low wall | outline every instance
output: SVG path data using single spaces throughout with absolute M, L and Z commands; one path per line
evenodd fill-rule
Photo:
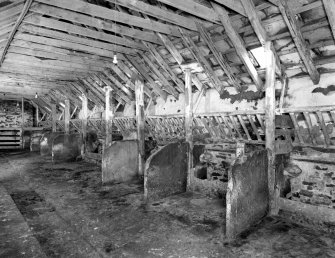
M 53 160 L 54 162 L 65 161 L 75 161 L 77 157 L 81 155 L 81 152 L 82 138 L 80 134 L 62 134 L 55 137 L 52 144 L 52 154 Z
M 186 192 L 187 176 L 187 153 L 188 145 L 185 143 L 171 143 L 166 145 L 150 156 L 146 163 L 145 176 L 145 192 L 148 201 L 152 201 L 172 195 L 176 193 Z
M 52 148 L 53 140 L 58 136 L 62 134 L 61 132 L 47 132 L 43 134 L 40 140 L 40 154 L 43 156 L 51 156 L 52 154 Z
M 229 176 L 228 189 L 226 198 L 227 202 L 226 233 L 227 239 L 233 239 L 254 224 L 267 215 L 269 198 L 267 177 L 267 151 L 265 150 L 252 152 L 245 157 L 247 158 L 238 159 L 229 172 Z
M 122 141 L 113 142 L 111 146 L 105 149 L 102 158 L 102 183 L 116 183 L 128 181 L 134 179 L 138 174 L 138 145 L 136 140 L 128 140 Z

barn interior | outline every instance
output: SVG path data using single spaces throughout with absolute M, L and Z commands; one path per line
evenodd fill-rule
M 0 0 L 0 257 L 335 257 L 335 2 L 331 0 L 39 0 Z

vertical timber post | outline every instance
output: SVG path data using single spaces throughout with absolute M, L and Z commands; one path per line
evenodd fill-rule
M 56 110 L 56 104 L 52 103 L 54 104 L 51 104 L 51 108 L 52 124 L 52 132 L 56 132 L 57 131 L 56 122 L 56 115 L 57 117 Z
M 24 98 L 22 97 L 21 103 L 22 101 L 21 106 L 22 104 L 21 111 L 21 116 L 22 122 L 21 120 L 22 124 L 22 129 L 24 126 Z
M 193 138 L 192 133 L 193 113 L 193 109 L 192 88 L 192 77 L 191 70 L 192 69 L 188 68 L 184 70 L 185 74 L 185 127 L 186 141 L 188 145 L 187 160 L 187 190 L 190 190 L 192 183 L 192 179 L 193 175 L 192 171 L 193 165 Z
M 36 127 L 38 127 L 39 123 L 39 108 L 36 104 Z
M 144 176 L 144 162 L 145 148 L 144 144 L 145 140 L 144 129 L 145 124 L 144 111 L 144 83 L 137 77 L 135 80 L 135 84 L 136 104 L 136 118 L 137 126 L 138 148 L 138 172 L 140 176 Z
M 266 143 L 266 147 L 268 154 L 268 176 L 269 198 L 269 211 L 270 215 L 274 215 L 278 213 L 278 199 L 279 197 L 277 191 L 276 182 L 275 159 L 275 109 L 276 105 L 275 96 L 275 74 L 276 66 L 274 54 L 271 50 L 272 44 L 271 42 L 265 42 L 265 49 L 266 59 L 268 62 L 266 69 L 265 95 L 265 127 Z
M 64 119 L 64 123 L 65 133 L 68 134 L 70 133 L 70 104 L 69 99 L 65 99 L 65 104 Z
M 81 152 L 82 158 L 85 154 L 86 148 L 87 130 L 88 109 L 88 99 L 87 97 L 83 92 L 82 97 L 82 143 Z
M 105 127 L 106 134 L 105 143 L 105 147 L 108 147 L 112 142 L 112 126 L 113 112 L 111 109 L 113 108 L 111 104 L 111 97 L 112 89 L 110 86 L 106 86 L 105 89 L 105 121 L 106 129 Z

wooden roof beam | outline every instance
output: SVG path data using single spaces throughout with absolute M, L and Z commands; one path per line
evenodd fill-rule
M 242 2 L 242 6 L 243 6 L 251 24 L 262 46 L 264 47 L 267 41 L 271 41 L 261 22 L 257 13 L 253 0 L 243 0 Z M 276 72 L 281 78 L 284 72 L 283 70 L 282 72 L 282 66 L 279 58 L 273 46 L 273 44 L 271 44 L 271 51 L 272 51 L 275 58 L 276 64 Z
M 168 74 L 171 79 L 176 85 L 178 88 L 180 92 L 184 92 L 184 84 L 176 75 L 165 61 L 152 44 L 144 42 L 143 43 L 147 48 L 149 52 L 164 71 Z
M 159 85 L 156 84 L 156 83 L 150 76 L 142 66 L 142 65 L 137 62 L 134 58 L 130 58 L 126 57 L 127 61 L 142 75 L 152 88 L 155 93 L 160 96 L 166 101 L 167 97 L 167 93 L 161 89 Z
M 225 57 L 221 52 L 219 52 L 212 39 L 210 35 L 206 30 L 201 24 L 198 24 L 198 30 L 202 39 L 204 40 L 215 57 L 220 66 L 225 73 L 229 79 L 229 83 L 235 87 L 236 89 L 241 90 L 242 86 L 241 86 L 240 82 L 233 72 L 230 65 L 228 61 Z
M 221 6 L 213 2 L 211 4 L 218 15 L 220 20 L 225 29 L 225 33 L 227 34 L 235 48 L 238 55 L 241 59 L 248 71 L 248 72 L 256 86 L 258 90 L 263 90 L 264 83 L 263 82 L 257 73 L 256 69 L 251 61 L 242 39 L 235 29 L 234 28 L 226 10 Z
M 27 0 L 20 15 L 13 28 L 7 40 L 6 44 L 3 49 L 0 58 L 0 67 L 1 67 L 7 53 L 8 48 L 9 48 L 12 41 L 16 32 L 24 18 L 28 12 L 33 0 Z
M 188 49 L 203 69 L 208 79 L 212 84 L 215 89 L 221 94 L 223 89 L 223 87 L 222 83 L 217 76 L 212 68 L 211 64 L 209 62 L 202 53 L 201 51 L 196 45 L 191 37 L 184 32 L 186 31 L 181 30 L 181 34 L 183 35 L 183 40 L 184 44 Z
M 294 14 L 291 9 L 292 8 L 287 0 L 278 0 L 279 5 L 278 6 L 286 24 L 290 32 L 294 42 L 296 46 L 301 59 L 305 65 L 306 68 L 314 84 L 318 84 L 320 80 L 320 75 L 312 59 L 311 53 L 303 36 Z
M 160 38 L 164 44 L 166 48 L 177 62 L 180 68 L 182 67 L 180 66 L 184 63 L 184 59 L 177 49 L 174 45 L 172 41 L 166 36 L 160 33 L 157 33 L 157 34 Z M 193 84 L 199 89 L 197 90 L 201 91 L 203 87 L 204 88 L 203 84 L 200 81 L 195 75 L 192 76 L 192 80 Z
M 324 8 L 327 15 L 328 19 L 332 32 L 333 37 L 335 40 L 335 2 L 332 0 L 323 0 Z

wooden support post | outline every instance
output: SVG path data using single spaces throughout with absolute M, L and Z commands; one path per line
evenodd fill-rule
M 86 145 L 87 131 L 87 127 L 88 109 L 88 99 L 86 95 L 84 94 L 82 94 L 82 142 L 81 153 L 82 157 L 85 153 L 86 151 Z
M 144 106 L 144 83 L 137 77 L 135 80 L 135 84 L 136 106 L 136 116 L 137 126 L 138 148 L 138 172 L 140 176 L 144 176 L 144 165 L 145 145 L 144 125 L 145 127 Z
M 69 99 L 65 99 L 65 103 L 64 116 L 64 129 L 66 134 L 69 134 L 70 132 L 70 103 Z
M 23 128 L 24 126 L 24 99 L 22 96 L 22 100 L 21 103 L 22 101 L 21 106 L 22 104 L 21 111 L 21 117 L 22 121 L 21 119 L 22 125 L 21 127 Z
M 186 142 L 187 142 L 189 146 L 187 156 L 187 190 L 191 190 L 190 189 L 192 185 L 192 179 L 193 175 L 192 171 L 193 167 L 193 138 L 192 134 L 193 114 L 193 109 L 192 88 L 192 78 L 191 69 L 185 69 L 184 74 L 185 72 L 185 126 Z
M 278 213 L 278 201 L 279 197 L 277 193 L 276 181 L 275 160 L 275 103 L 275 73 L 276 67 L 275 58 L 271 48 L 272 42 L 266 42 L 265 45 L 266 59 L 268 62 L 266 69 L 265 95 L 265 128 L 266 144 L 266 148 L 268 152 L 268 176 L 269 198 L 269 214 L 274 215 Z
M 57 131 L 56 122 L 57 118 L 55 117 L 57 116 L 56 109 L 56 104 L 51 104 L 51 108 L 52 122 L 52 132 L 56 132 Z
M 36 104 L 36 127 L 38 127 L 39 121 L 39 108 Z
M 112 110 L 113 108 L 111 104 L 111 95 L 112 89 L 110 86 L 106 86 L 105 89 L 105 94 L 106 92 L 105 99 L 105 115 L 106 129 L 105 147 L 108 147 L 112 142 L 112 125 L 113 113 L 114 113 Z

